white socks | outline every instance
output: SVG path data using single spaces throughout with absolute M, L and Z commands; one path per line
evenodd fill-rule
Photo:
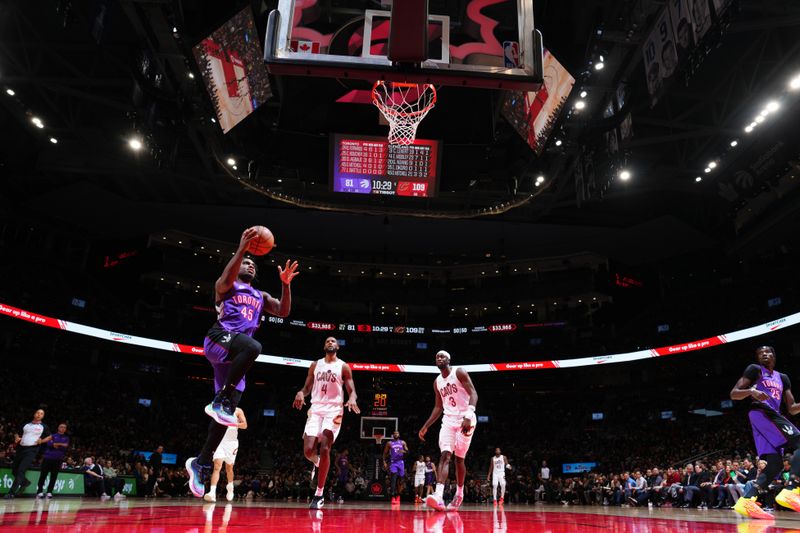
M 317 487 L 315 494 L 315 497 L 318 497 L 323 496 L 324 491 L 324 487 Z
M 444 484 L 440 483 L 437 483 L 436 486 L 435 495 L 437 499 L 442 500 L 443 498 Z
M 456 493 L 456 497 L 462 497 L 463 499 L 463 485 L 459 486 L 457 486 Z
M 234 489 L 234 484 L 231 482 L 226 485 L 226 488 L 227 492 L 232 493 Z

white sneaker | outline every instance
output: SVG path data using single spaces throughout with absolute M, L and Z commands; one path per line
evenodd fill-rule
M 232 491 L 227 491 L 226 494 L 226 499 L 229 503 L 230 502 L 234 500 L 234 492 Z
M 440 511 L 445 511 L 446 509 L 443 501 L 434 494 L 430 494 L 432 495 L 427 496 L 425 502 L 427 506 L 435 510 Z
M 106 501 L 110 499 L 110 498 L 111 497 L 106 494 L 102 494 L 100 498 L 101 501 Z
M 457 510 L 461 505 L 463 501 L 463 495 L 459 496 L 460 495 L 456 494 L 453 499 L 448 505 L 446 509 L 449 511 L 453 510 Z
M 36 494 L 36 499 L 40 499 L 44 497 L 44 493 L 42 492 L 40 492 Z
M 48 492 L 46 495 L 46 498 L 51 499 L 53 496 L 53 494 Z
M 207 492 L 203 497 L 204 500 L 208 502 L 212 503 L 216 502 L 216 495 L 210 492 Z
M 126 496 L 120 492 L 119 492 L 115 494 L 114 499 L 115 501 L 119 501 L 126 498 Z

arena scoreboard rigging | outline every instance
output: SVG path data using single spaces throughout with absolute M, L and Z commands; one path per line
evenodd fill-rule
M 332 146 L 331 169 L 333 192 L 414 197 L 432 197 L 436 195 L 441 157 L 441 142 L 433 140 L 417 139 L 410 145 L 390 145 L 387 138 L 334 134 L 331 137 Z

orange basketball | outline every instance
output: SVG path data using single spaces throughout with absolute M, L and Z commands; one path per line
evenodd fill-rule
M 257 226 L 253 227 L 259 232 L 257 238 L 250 242 L 249 249 L 248 251 L 254 255 L 259 256 L 265 255 L 271 251 L 275 245 L 274 241 L 274 237 L 271 231 L 267 228 L 263 226 Z

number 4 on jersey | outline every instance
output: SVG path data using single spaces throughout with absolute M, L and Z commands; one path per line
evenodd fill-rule
M 321 389 L 322 394 L 327 394 L 327 384 L 324 384 Z

